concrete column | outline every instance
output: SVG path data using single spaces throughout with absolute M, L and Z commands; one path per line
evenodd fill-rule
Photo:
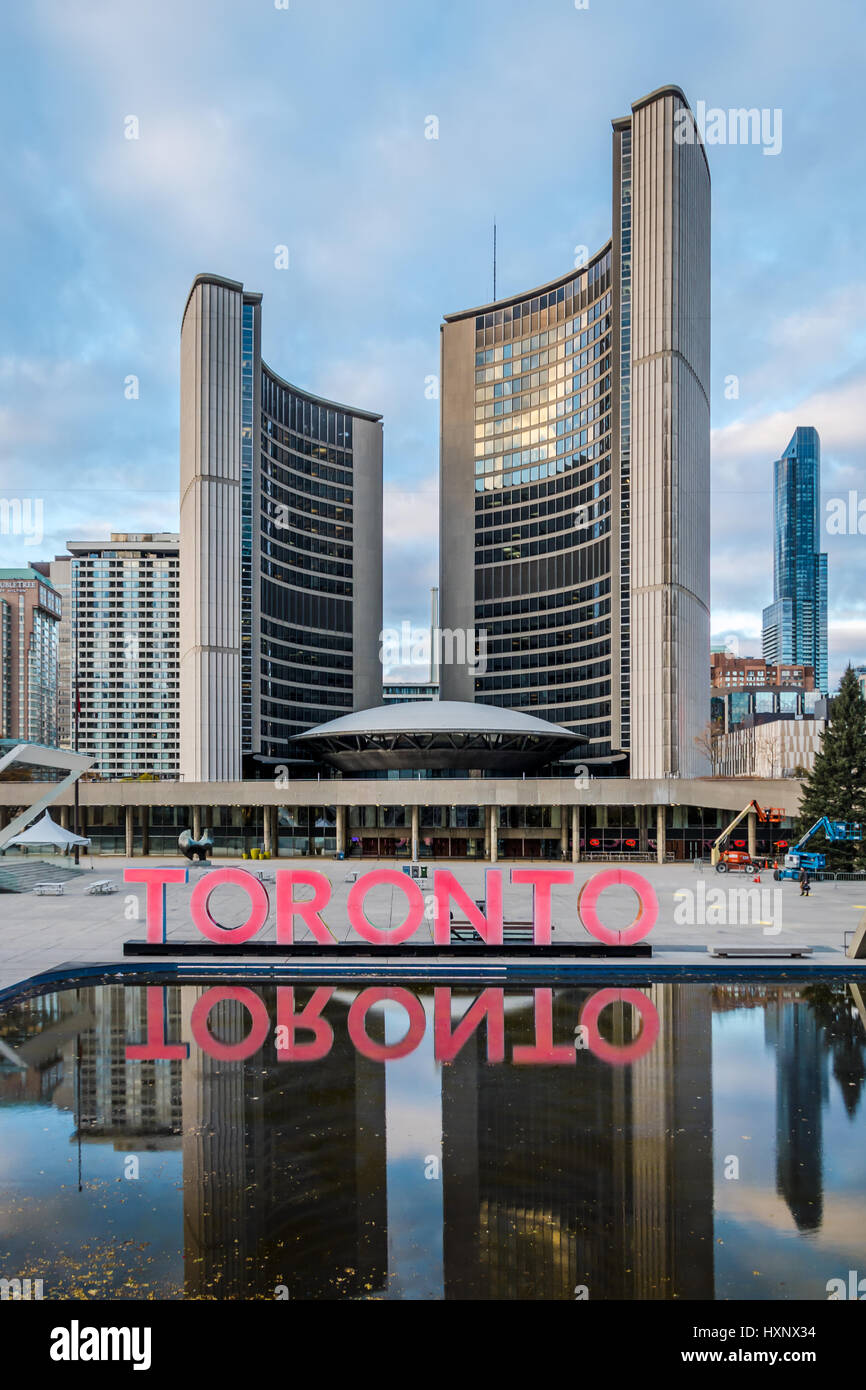
M 347 829 L 347 817 L 348 807 L 340 805 L 336 807 L 336 848 L 337 854 L 346 853 Z
M 139 809 L 142 845 L 142 855 L 146 856 L 149 855 L 149 814 L 150 808 L 143 804 Z
M 418 805 L 413 805 L 411 808 L 411 859 L 414 861 L 419 859 L 419 828 L 420 820 L 419 813 L 420 809 Z
M 69 820 L 70 822 L 70 808 L 63 805 L 60 809 L 60 823 L 62 829 L 70 830 Z M 0 828 L 3 828 L 7 822 L 8 824 L 6 810 L 4 807 L 0 812 Z
M 564 806 L 560 806 L 560 857 L 564 863 L 568 857 L 568 808 Z
M 272 853 L 273 849 L 273 829 L 271 812 L 272 808 L 268 806 L 263 806 L 263 848 L 265 852 Z
M 279 857 L 279 807 L 273 806 L 269 808 L 271 823 L 271 850 L 272 854 L 275 858 Z
M 201 807 L 197 805 L 192 807 L 192 837 L 197 841 L 201 840 L 202 830 L 202 814 Z
M 132 805 L 127 805 L 125 808 L 125 854 L 128 859 L 134 857 L 134 809 Z
M 755 811 L 750 811 L 747 818 L 747 831 L 748 853 L 753 861 L 757 855 L 757 815 Z
M 490 806 L 490 851 L 489 858 L 491 863 L 496 863 L 498 858 L 498 829 L 499 821 L 498 806 Z
M 572 863 L 580 863 L 579 807 L 576 804 L 571 807 L 571 826 L 572 844 L 571 855 Z
M 656 811 L 657 862 L 663 865 L 666 846 L 666 808 L 662 805 L 658 805 Z
M 639 841 L 638 846 L 640 852 L 644 854 L 648 853 L 648 808 L 642 805 L 637 808 L 638 820 Z

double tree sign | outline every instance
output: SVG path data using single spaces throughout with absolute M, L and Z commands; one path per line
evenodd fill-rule
M 434 945 L 450 944 L 452 907 L 461 912 L 485 945 L 502 948 L 504 941 L 503 891 L 506 871 L 509 883 L 531 889 L 533 944 L 550 945 L 552 940 L 551 904 L 553 887 L 566 888 L 575 884 L 574 872 L 566 869 L 487 869 L 484 908 L 478 907 L 450 870 L 436 867 L 432 876 L 433 910 L 432 932 Z M 648 936 L 658 917 L 658 901 L 650 881 L 633 870 L 619 868 L 600 871 L 581 884 L 575 900 L 576 919 L 594 937 L 606 945 L 631 945 Z M 196 884 L 189 901 L 192 922 L 204 938 L 223 947 L 250 942 L 263 928 L 271 911 L 267 886 L 246 869 L 226 867 L 208 871 Z M 347 906 L 348 919 L 359 940 L 386 948 L 409 941 L 425 921 L 428 903 L 418 883 L 399 870 L 377 869 L 360 876 L 350 889 Z M 312 869 L 277 869 L 275 877 L 276 943 L 290 948 L 295 941 L 298 921 L 325 948 L 337 943 L 321 914 L 330 902 L 333 888 L 326 874 Z M 188 882 L 188 868 L 134 866 L 124 870 L 125 882 L 146 885 L 146 938 L 149 943 L 166 943 L 166 885 Z M 603 892 L 615 886 L 628 886 L 637 897 L 637 913 L 628 927 L 620 930 L 603 925 L 597 908 Z M 213 891 L 227 884 L 245 891 L 249 905 L 247 919 L 237 927 L 225 927 L 216 920 L 209 906 Z M 404 901 L 403 917 L 398 926 L 385 928 L 374 925 L 365 913 L 367 896 L 374 888 L 391 887 Z

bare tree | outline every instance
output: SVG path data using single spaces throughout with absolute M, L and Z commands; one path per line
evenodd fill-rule
M 718 771 L 720 758 L 718 744 L 722 732 L 712 721 L 708 721 L 701 733 L 695 737 L 694 742 L 697 750 L 709 759 L 712 777 L 718 775 Z

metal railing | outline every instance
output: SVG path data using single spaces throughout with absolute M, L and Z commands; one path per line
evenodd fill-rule
M 810 877 L 814 880 L 833 882 L 844 881 L 862 882 L 866 881 L 866 870 L 862 871 L 841 871 L 835 872 L 827 870 L 819 870 L 813 873 L 810 870 Z
M 637 862 L 652 863 L 657 862 L 657 853 L 653 851 L 644 852 L 638 851 L 590 851 L 581 853 L 581 861 L 602 861 Z M 671 852 L 664 852 L 664 862 L 675 862 L 675 855 Z

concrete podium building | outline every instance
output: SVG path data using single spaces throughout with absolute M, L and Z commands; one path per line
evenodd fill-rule
M 534 289 L 447 316 L 441 330 L 440 585 L 442 626 L 445 631 L 486 634 L 484 670 L 442 661 L 441 697 L 516 708 L 572 729 L 587 738 L 589 765 L 634 778 L 701 775 L 708 763 L 697 742 L 707 724 L 706 673 L 709 662 L 709 508 L 710 178 L 705 151 L 682 91 L 666 86 L 635 103 L 629 115 L 613 122 L 612 237 L 583 266 Z
M 321 399 L 282 380 L 261 359 L 261 295 L 218 275 L 198 275 L 187 299 L 181 331 L 180 511 L 180 764 L 185 780 L 231 780 L 272 773 L 275 766 L 305 759 L 295 740 L 305 729 L 381 700 L 379 637 L 382 621 L 382 423 L 380 415 Z

